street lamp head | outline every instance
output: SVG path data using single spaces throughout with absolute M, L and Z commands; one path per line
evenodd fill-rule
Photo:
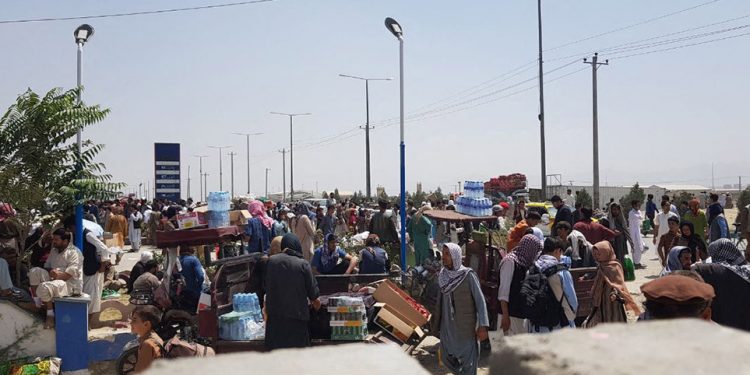
M 403 38 L 403 32 L 402 28 L 398 22 L 392 18 L 389 17 L 385 19 L 385 25 L 386 27 L 394 36 L 400 40 Z
M 81 24 L 74 32 L 74 36 L 77 44 L 84 44 L 94 33 L 93 27 L 87 24 Z

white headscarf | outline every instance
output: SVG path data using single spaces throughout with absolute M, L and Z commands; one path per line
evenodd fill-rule
M 448 269 L 447 267 L 443 266 L 438 276 L 438 280 L 442 293 L 447 294 L 452 292 L 466 277 L 473 269 L 463 266 L 461 250 L 460 246 L 454 243 L 445 243 L 443 249 L 448 251 L 451 257 L 453 264 L 453 269 Z

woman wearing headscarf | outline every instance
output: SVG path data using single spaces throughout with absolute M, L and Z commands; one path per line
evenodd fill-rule
M 705 260 L 707 257 L 707 249 L 705 243 L 700 236 L 695 233 L 694 224 L 688 221 L 683 221 L 680 225 L 681 236 L 677 242 L 677 246 L 685 246 L 689 248 L 691 252 L 691 259 L 692 263 L 696 263 L 700 259 Z
M 617 260 L 611 244 L 607 240 L 595 244 L 593 250 L 593 257 L 598 263 L 598 267 L 592 290 L 592 310 L 582 326 L 590 328 L 600 323 L 627 322 L 626 309 L 631 311 L 636 316 L 640 314 L 640 310 L 627 288 L 624 280 L 623 269 L 621 265 Z
M 380 245 L 379 237 L 375 234 L 370 234 L 365 241 L 365 247 L 360 253 L 359 274 L 384 274 L 389 272 L 390 268 L 390 261 L 387 253 Z
M 301 245 L 298 238 L 293 234 L 285 234 L 281 241 L 282 252 L 278 254 L 268 258 L 265 280 L 266 294 L 265 310 L 267 315 L 265 339 L 265 345 L 268 350 L 305 347 L 310 346 L 310 337 L 308 325 L 310 317 L 310 306 L 317 310 L 320 308 L 319 291 L 309 263 L 303 259 Z
M 486 340 L 488 336 L 489 321 L 485 301 L 478 278 L 472 269 L 462 265 L 462 254 L 461 249 L 456 243 L 446 243 L 443 247 L 442 257 L 443 267 L 438 275 L 438 281 L 440 289 L 438 296 L 437 311 L 433 321 L 435 331 L 439 332 L 442 361 L 454 374 L 467 375 L 476 374 L 480 350 L 479 342 Z
M 312 258 L 314 252 L 315 234 L 315 229 L 310 218 L 315 216 L 315 214 L 309 210 L 308 206 L 301 202 L 295 206 L 295 216 L 292 220 L 291 225 L 292 232 L 297 236 L 301 244 L 302 250 L 303 258 L 309 262 Z
M 633 243 L 627 223 L 619 203 L 614 202 L 610 204 L 607 218 L 609 223 L 609 228 L 621 232 L 614 239 L 612 242 L 614 251 L 618 262 L 622 265 L 624 264 L 624 258 L 627 253 L 628 255 L 628 243 L 632 247 Z
M 249 219 L 245 229 L 245 234 L 247 241 L 247 245 L 246 252 L 250 254 L 259 252 L 264 254 L 268 254 L 272 232 L 273 220 L 266 215 L 266 211 L 264 205 L 261 201 L 255 200 L 249 203 L 248 210 L 253 217 Z
M 427 211 L 431 209 L 430 205 L 422 206 L 408 223 L 407 228 L 410 237 L 414 244 L 416 264 L 418 266 L 422 266 L 425 260 L 434 258 L 434 254 L 432 250 L 432 244 L 430 238 L 432 231 L 432 221 L 423 214 Z
M 675 246 L 668 252 L 667 258 L 666 265 L 660 276 L 665 276 L 675 271 L 680 270 L 690 270 L 692 264 L 691 255 L 691 251 L 688 247 L 682 246 Z
M 692 268 L 702 276 L 705 282 L 713 286 L 716 296 L 712 303 L 712 320 L 719 324 L 743 330 L 750 331 L 750 266 L 745 259 L 741 251 L 729 239 L 720 239 L 708 245 L 708 250 L 712 263 L 695 264 Z
M 538 254 L 542 249 L 542 242 L 532 234 L 527 234 L 521 238 L 518 244 L 507 256 L 503 258 L 500 264 L 498 300 L 500 301 L 501 311 L 500 321 L 503 334 L 507 336 L 519 334 L 527 333 L 522 310 L 524 303 L 524 299 L 520 293 L 522 284 L 528 270 L 533 264 Z

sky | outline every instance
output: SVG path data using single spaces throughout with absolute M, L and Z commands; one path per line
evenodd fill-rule
M 219 152 L 207 146 L 232 146 L 223 151 L 223 189 L 230 188 L 230 151 L 235 152 L 235 192 L 247 191 L 245 138 L 231 133 L 264 133 L 250 140 L 250 191 L 263 195 L 266 167 L 270 192 L 282 190 L 282 148 L 289 149 L 289 121 L 270 112 L 312 112 L 311 116 L 294 118 L 294 190 L 365 191 L 365 134 L 365 83 L 337 76 L 343 74 L 395 80 L 370 82 L 372 184 L 396 195 L 399 184 L 399 128 L 398 41 L 384 28 L 384 17 L 394 17 L 404 28 L 407 191 L 421 182 L 425 190 L 455 191 L 457 181 L 484 180 L 502 174 L 525 173 L 533 187 L 541 185 L 537 77 L 537 1 L 359 0 L 278 0 L 264 3 L 194 11 L 51 22 L 5 23 L 1 21 L 120 13 L 219 4 L 222 0 L 99 1 L 29 1 L 4 3 L 0 17 L 1 82 L 0 107 L 7 108 L 27 87 L 40 93 L 56 87 L 73 88 L 76 81 L 76 46 L 71 32 L 84 21 L 95 27 L 95 34 L 84 47 L 83 68 L 84 102 L 112 109 L 107 119 L 85 130 L 83 137 L 107 145 L 98 157 L 116 181 L 128 183 L 127 192 L 153 181 L 153 142 L 180 142 L 184 190 L 190 166 L 191 196 L 198 196 L 198 155 L 208 155 L 203 164 L 209 191 L 219 190 Z M 581 59 L 597 51 L 610 63 L 598 69 L 600 174 L 602 185 L 674 183 L 712 185 L 720 186 L 737 182 L 740 175 L 750 182 L 750 165 L 745 158 L 748 135 L 745 89 L 750 83 L 747 71 L 750 11 L 747 0 L 636 0 L 628 1 L 558 0 L 543 2 L 547 174 L 561 174 L 564 184 L 592 184 L 592 71 Z M 286 155 L 287 191 L 289 183 L 289 159 Z

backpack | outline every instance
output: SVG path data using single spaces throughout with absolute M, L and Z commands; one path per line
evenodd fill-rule
M 188 357 L 211 357 L 215 356 L 215 352 L 213 348 L 193 342 L 190 342 L 182 339 L 177 336 L 174 336 L 163 345 L 162 350 L 163 356 L 168 359 Z
M 557 300 L 551 287 L 548 282 L 548 278 L 560 271 L 568 268 L 564 265 L 560 264 L 556 266 L 548 268 L 542 273 L 537 266 L 533 266 L 529 271 L 522 284 L 520 293 L 523 301 L 522 312 L 523 317 L 529 320 L 534 326 L 551 328 L 561 325 L 567 325 L 567 318 L 564 317 L 564 312 L 562 308 L 562 298 Z

